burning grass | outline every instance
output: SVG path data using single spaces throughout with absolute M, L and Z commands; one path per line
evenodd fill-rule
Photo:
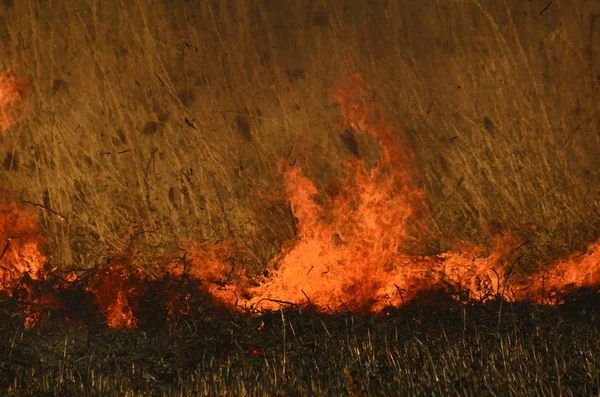
M 252 30 L 281 18 L 276 9 L 244 3 L 241 19 L 210 2 L 169 10 L 173 27 L 185 20 L 186 38 L 162 34 L 164 20 L 135 3 L 133 9 L 92 2 L 90 13 L 59 2 L 51 10 L 0 4 L 12 10 L 5 31 L 13 42 L 24 43 L 19 14 L 33 34 L 31 59 L 20 53 L 36 85 L 36 111 L 19 134 L 3 134 L 19 120 L 28 86 L 8 72 L 0 75 L 0 142 L 6 150 L 0 169 L 3 187 L 20 193 L 0 199 L 0 290 L 6 340 L 3 386 L 7 392 L 91 393 L 242 394 L 376 394 L 402 391 L 406 394 L 545 394 L 558 388 L 565 394 L 598 392 L 598 294 L 600 290 L 600 242 L 595 224 L 596 198 L 594 133 L 581 140 L 578 128 L 594 129 L 594 118 L 582 118 L 585 109 L 595 109 L 595 92 L 574 65 L 587 65 L 580 53 L 588 27 L 555 13 L 588 15 L 583 5 L 551 7 L 560 29 L 549 51 L 532 39 L 530 19 L 547 12 L 477 1 L 445 12 L 437 5 L 413 12 L 410 3 L 340 10 L 334 1 L 297 23 L 331 34 L 316 37 L 318 52 L 336 72 L 327 85 L 317 78 L 305 92 L 308 102 L 299 100 L 307 74 L 301 67 L 281 73 L 285 57 L 273 51 L 294 46 L 276 44 L 278 33 Z M 570 252 L 588 242 L 588 248 L 558 258 L 530 228 L 561 229 L 569 237 L 579 224 L 589 227 L 582 237 L 563 242 Z M 346 35 L 352 44 L 360 37 L 372 37 L 372 43 L 403 42 L 402 51 L 384 61 L 395 49 L 358 48 L 341 61 L 330 48 L 343 48 Z M 358 72 L 340 84 L 347 71 L 366 68 L 372 82 L 386 69 L 380 62 L 396 67 L 401 78 L 383 79 L 400 94 L 370 87 Z M 60 65 L 60 48 L 43 40 L 48 23 L 50 37 L 78 49 L 64 69 L 66 81 L 55 71 L 45 74 L 45 64 Z M 329 19 L 336 12 L 340 15 L 366 15 L 389 22 L 387 28 L 374 32 L 372 20 Z M 181 65 L 168 63 L 163 52 L 170 37 L 181 46 Z M 450 56 L 442 62 L 414 44 L 430 44 Z M 224 108 L 221 119 L 233 118 L 238 137 L 227 137 L 228 123 L 212 124 Z M 67 31 L 39 13 L 76 21 Z M 562 70 L 536 60 L 542 49 L 548 59 L 563 59 Z M 190 80 L 202 97 L 215 99 L 195 108 Z M 265 33 L 266 51 L 246 42 Z M 326 131 L 309 123 L 323 126 L 334 111 L 338 121 Z M 121 28 L 114 33 L 102 19 L 117 18 Z M 408 23 L 400 28 L 390 21 L 406 12 Z M 241 36 L 229 42 L 226 26 L 238 28 Z M 469 221 L 475 226 L 470 233 L 453 233 Z M 202 55 L 219 53 L 240 55 L 240 60 Z M 214 27 L 215 33 L 193 31 L 192 25 Z M 202 23 L 188 23 L 194 14 L 211 17 Z M 189 59 L 208 76 L 187 70 Z M 119 230 L 134 230 L 130 238 L 115 238 Z M 558 57 L 554 52 L 576 51 L 577 57 Z M 491 88 L 507 97 L 489 100 Z M 412 14 L 424 15 L 422 32 Z M 301 34 L 299 42 L 311 44 L 311 34 Z M 511 31 L 502 30 L 498 21 L 510 21 Z M 87 66 L 93 65 L 97 79 L 89 79 Z M 531 211 L 535 227 L 521 218 Z M 88 100 L 94 88 L 101 104 Z M 263 99 L 253 105 L 247 91 Z M 286 130 L 301 131 L 288 139 L 283 135 Z M 573 177 L 577 165 L 586 177 Z M 60 357 L 56 337 L 64 338 Z M 205 37 L 207 52 L 196 47 Z M 573 81 L 561 81 L 567 70 Z M 152 32 L 161 32 L 160 46 Z M 562 78 L 548 85 L 554 73 Z M 553 96 L 566 99 L 555 106 Z M 582 92 L 571 90 L 574 80 Z M 141 83 L 138 76 L 154 76 Z
M 0 258 L 0 289 L 10 296 L 16 296 L 27 316 L 25 325 L 32 326 L 46 323 L 42 311 L 65 311 L 71 304 L 61 298 L 61 292 L 75 288 L 90 293 L 110 328 L 136 328 L 139 320 L 135 313 L 153 283 L 168 279 L 164 293 L 170 320 L 176 321 L 179 315 L 194 311 L 193 296 L 201 294 L 223 308 L 236 311 L 278 310 L 282 304 L 308 305 L 321 312 L 338 312 L 348 310 L 358 313 L 380 314 L 384 307 L 405 305 L 422 293 L 445 287 L 460 301 L 503 299 L 515 302 L 561 303 L 561 295 L 575 288 L 600 289 L 600 256 L 597 243 L 591 245 L 586 254 L 577 254 L 558 262 L 538 265 L 537 271 L 522 271 L 519 251 L 525 244 L 506 231 L 491 237 L 492 242 L 485 248 L 461 241 L 447 251 L 427 255 L 415 253 L 430 236 L 427 229 L 430 214 L 411 151 L 381 113 L 379 101 L 372 95 L 360 74 L 353 74 L 347 87 L 338 89 L 336 97 L 347 127 L 372 137 L 380 152 L 380 159 L 369 167 L 363 159 L 346 163 L 346 173 L 335 189 L 321 192 L 303 171 L 311 163 L 283 166 L 283 193 L 294 218 L 296 233 L 267 264 L 267 273 L 261 277 L 248 277 L 245 268 L 236 268 L 235 263 L 246 250 L 235 237 L 225 241 L 183 241 L 184 254 L 179 257 L 173 255 L 156 258 L 144 267 L 135 264 L 138 249 L 133 239 L 120 257 L 110 256 L 104 265 L 78 272 L 65 272 L 50 266 L 41 251 L 44 241 L 38 219 L 30 209 L 6 200 L 0 208 L 0 231 L 7 242 Z
M 94 264 L 100 251 L 121 249 L 115 242 L 132 224 L 150 231 L 136 238 L 150 254 L 159 253 L 167 243 L 176 245 L 183 236 L 202 241 L 229 238 L 233 232 L 257 257 L 250 269 L 257 272 L 294 233 L 286 203 L 271 206 L 267 199 L 282 186 L 276 167 L 284 156 L 292 163 L 309 157 L 314 167 L 302 169 L 319 190 L 344 173 L 348 159 L 363 159 L 370 165 L 380 154 L 370 135 L 346 130 L 335 95 L 337 84 L 348 72 L 361 71 L 381 103 L 381 111 L 413 150 L 432 218 L 432 230 L 442 241 L 431 244 L 445 252 L 459 239 L 485 243 L 487 226 L 497 223 L 528 236 L 527 253 L 544 260 L 573 251 L 598 238 L 600 213 L 599 136 L 597 65 L 590 57 L 597 42 L 597 6 L 588 0 L 554 2 L 542 15 L 539 2 L 460 1 L 443 3 L 410 1 L 344 3 L 336 0 L 290 3 L 233 0 L 232 8 L 222 8 L 220 0 L 152 3 L 89 0 L 75 8 L 70 0 L 50 2 L 0 2 L 3 19 L 0 48 L 3 70 L 9 67 L 34 86 L 23 122 L 3 136 L 0 173 L 3 186 L 68 218 L 67 222 L 47 211 L 43 216 L 55 248 L 48 253 L 53 261 L 71 269 Z
M 82 300 L 82 312 L 88 313 L 87 321 L 66 327 L 55 321 L 47 328 L 24 329 L 13 299 L 0 301 L 0 390 L 9 395 L 231 395 L 472 395 L 596 395 L 600 389 L 600 294 L 582 291 L 567 297 L 565 304 L 554 307 L 505 302 L 503 311 L 499 300 L 463 305 L 440 291 L 424 294 L 402 309 L 390 309 L 378 316 L 348 313 L 319 314 L 309 308 L 292 307 L 256 316 L 210 311 L 208 300 L 181 318 L 175 326 L 157 318 L 157 313 L 167 314 L 165 302 L 156 296 L 137 307 L 139 326 L 133 330 L 113 330 L 106 326 L 92 300 Z M 156 291 L 169 290 L 169 285 L 158 283 Z

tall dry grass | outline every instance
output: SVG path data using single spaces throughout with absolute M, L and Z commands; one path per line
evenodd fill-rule
M 546 9 L 547 1 L 488 0 L 347 2 L 328 0 L 310 2 L 246 1 L 32 1 L 0 1 L 0 64 L 34 85 L 21 121 L 0 139 L 0 181 L 23 200 L 41 205 L 66 217 L 66 222 L 49 210 L 40 212 L 53 245 L 52 260 L 68 267 L 90 266 L 101 257 L 139 247 L 139 262 L 174 249 L 183 236 L 201 240 L 235 238 L 251 252 L 245 266 L 258 269 L 294 231 L 288 205 L 280 199 L 279 159 L 302 163 L 322 189 L 337 178 L 343 162 L 358 154 L 374 161 L 373 143 L 358 133 L 356 147 L 348 143 L 333 92 L 350 72 L 361 71 L 381 102 L 385 115 L 414 149 L 432 212 L 431 229 L 441 250 L 459 238 L 482 240 L 489 229 L 509 227 L 530 240 L 529 253 L 535 258 L 564 253 L 598 237 L 600 210 L 599 26 L 600 9 L 591 0 L 555 1 Z

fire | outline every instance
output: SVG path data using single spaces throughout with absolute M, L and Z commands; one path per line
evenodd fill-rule
M 332 310 L 341 308 L 364 312 L 377 312 L 389 305 L 399 305 L 413 298 L 423 291 L 438 288 L 444 288 L 459 292 L 467 292 L 468 298 L 482 300 L 499 295 L 516 255 L 513 249 L 517 245 L 509 234 L 497 237 L 489 250 L 462 243 L 457 250 L 434 256 L 422 256 L 403 254 L 399 251 L 408 238 L 407 222 L 415 212 L 409 200 L 421 194 L 411 194 L 409 190 L 390 181 L 382 184 L 374 174 L 381 171 L 376 169 L 367 174 L 364 169 L 355 167 L 342 197 L 333 198 L 330 212 L 316 204 L 314 198 L 318 193 L 313 183 L 296 169 L 290 170 L 285 176 L 288 197 L 298 221 L 298 238 L 294 245 L 275 258 L 271 266 L 279 266 L 260 285 L 249 292 L 253 297 L 248 303 L 264 308 L 275 309 L 282 302 L 313 305 L 320 309 Z
M 565 260 L 558 261 L 539 274 L 536 274 L 528 279 L 528 293 L 533 301 L 540 303 L 556 303 L 560 302 L 562 296 L 577 289 L 584 288 L 600 291 L 600 239 L 589 246 L 585 253 L 577 253 Z
M 18 121 L 23 106 L 25 93 L 29 90 L 30 86 L 21 80 L 14 77 L 10 70 L 0 73 L 0 134 L 4 132 Z
M 0 199 L 0 244 L 3 244 L 0 253 L 0 290 L 10 294 L 12 290 L 25 275 L 35 280 L 40 278 L 43 273 L 47 258 L 40 252 L 39 246 L 41 242 L 40 225 L 38 220 L 34 213 L 6 199 Z
M 321 198 L 324 204 L 317 204 L 315 200 L 319 194 L 313 182 L 296 167 L 285 171 L 284 180 L 286 196 L 298 221 L 298 237 L 293 247 L 283 251 L 271 264 L 278 267 L 264 283 L 250 292 L 254 297 L 249 303 L 272 308 L 277 306 L 276 299 L 291 302 L 308 302 L 321 308 L 346 306 L 355 310 L 369 311 L 380 301 L 390 283 L 408 284 L 413 276 L 399 270 L 408 258 L 398 253 L 411 234 L 410 221 L 417 225 L 421 220 L 419 216 L 423 211 L 423 190 L 417 186 L 409 152 L 379 112 L 376 101 L 369 99 L 360 75 L 354 75 L 355 89 L 340 89 L 336 95 L 348 127 L 370 134 L 378 142 L 382 153 L 378 166 L 369 170 L 363 160 L 351 161 L 346 168 L 346 177 L 338 193 Z M 389 278 L 395 272 L 396 279 Z
M 578 255 L 549 267 L 547 272 L 526 277 L 517 273 L 519 242 L 507 232 L 495 238 L 487 249 L 462 242 L 451 251 L 433 256 L 421 256 L 402 253 L 409 242 L 420 237 L 414 234 L 423 231 L 428 212 L 424 200 L 424 192 L 418 183 L 418 174 L 412 163 L 412 153 L 381 115 L 377 101 L 370 96 L 360 75 L 354 75 L 352 88 L 339 90 L 336 97 L 348 127 L 372 136 L 379 145 L 381 157 L 377 166 L 369 170 L 363 161 L 352 161 L 347 166 L 345 179 L 339 192 L 323 197 L 311 180 L 297 167 L 286 170 L 283 176 L 286 196 L 297 219 L 298 236 L 269 264 L 275 270 L 250 292 L 252 298 L 246 302 L 256 308 L 275 309 L 284 303 L 311 305 L 320 310 L 347 309 L 364 312 L 378 312 L 388 305 L 400 305 L 414 298 L 424 291 L 443 288 L 454 294 L 457 299 L 483 301 L 496 298 L 542 301 L 547 291 L 565 293 L 569 288 L 598 288 L 600 284 L 600 241 L 593 245 L 588 254 Z
M 33 326 L 41 320 L 41 313 L 36 309 L 47 304 L 54 299 L 51 295 L 43 296 L 37 294 L 31 284 L 48 277 L 47 260 L 40 247 L 44 242 L 41 236 L 41 227 L 37 215 L 30 209 L 17 204 L 11 200 L 8 194 L 0 191 L 0 291 L 11 297 L 15 297 L 23 307 L 26 314 L 26 326 Z M 9 70 L 0 74 L 0 135 L 17 122 L 24 103 L 23 98 L 25 92 L 29 89 L 29 85 L 13 76 Z
M 126 262 L 112 264 L 108 265 L 94 274 L 87 287 L 89 292 L 93 294 L 99 309 L 105 317 L 107 323 L 110 327 L 117 328 L 135 328 L 137 325 L 137 320 L 133 311 L 137 309 L 140 288 L 144 286 L 141 275 L 141 269 L 134 269 Z
M 232 260 L 235 250 L 235 243 L 231 241 L 198 243 L 191 240 L 184 241 L 185 255 L 181 260 L 171 261 L 162 269 L 164 279 L 173 281 L 176 290 L 168 295 L 168 317 L 176 322 L 181 315 L 188 314 L 202 310 L 201 306 L 208 306 L 212 309 L 227 308 L 237 310 L 238 299 L 235 286 L 231 283 L 234 269 Z
M 9 297 L 15 298 L 26 315 L 25 326 L 31 327 L 43 322 L 42 307 L 53 306 L 56 302 L 55 291 L 40 291 L 35 286 L 37 282 L 41 282 L 49 277 L 51 270 L 47 266 L 47 259 L 40 248 L 43 243 L 39 221 L 35 213 L 5 198 L 0 200 L 0 242 L 3 246 L 0 252 L 0 291 Z
M 167 320 L 175 324 L 182 315 L 188 315 L 197 311 L 201 305 L 234 307 L 236 298 L 232 287 L 225 286 L 228 277 L 226 259 L 230 255 L 231 243 L 209 243 L 199 244 L 189 240 L 184 242 L 186 252 L 182 258 L 162 260 L 145 270 L 132 265 L 133 253 L 94 271 L 86 285 L 87 290 L 93 295 L 99 310 L 105 317 L 107 325 L 113 328 L 134 328 L 138 326 L 137 314 L 144 300 L 151 295 L 159 295 L 158 299 L 151 299 L 150 304 L 164 303 L 166 305 L 164 314 Z
M 298 236 L 292 247 L 282 252 L 271 264 L 276 270 L 259 286 L 251 291 L 253 298 L 249 303 L 264 308 L 276 308 L 281 301 L 296 303 L 308 303 L 322 309 L 344 308 L 358 311 L 375 312 L 381 310 L 385 305 L 398 304 L 423 290 L 450 283 L 481 293 L 481 279 L 487 280 L 490 289 L 498 290 L 497 282 L 488 273 L 504 259 L 506 243 L 486 259 L 476 258 L 479 250 L 464 246 L 462 250 L 435 257 L 425 257 L 401 253 L 408 243 L 419 238 L 415 234 L 424 228 L 427 211 L 424 201 L 424 190 L 418 185 L 418 174 L 412 163 L 412 153 L 380 113 L 377 101 L 371 98 L 360 75 L 354 75 L 352 88 L 339 90 L 336 96 L 348 127 L 368 134 L 374 138 L 380 147 L 381 157 L 377 166 L 369 170 L 363 160 L 349 162 L 346 168 L 346 176 L 341 189 L 334 195 L 321 197 L 312 181 L 297 168 L 288 169 L 284 174 L 285 194 L 298 221 Z M 318 197 L 325 204 L 317 204 Z
M 232 256 L 235 249 L 235 245 L 232 241 L 198 243 L 192 240 L 186 240 L 183 245 L 186 250 L 186 256 L 182 260 L 169 263 L 164 271 L 168 275 L 179 277 L 186 276 L 203 282 L 205 291 L 212 296 L 233 306 L 235 301 L 232 288 L 225 285 L 232 280 L 228 280 L 232 275 L 231 271 L 227 274 L 228 270 L 234 265 L 227 263 Z
M 369 166 L 362 160 L 349 161 L 345 166 L 345 174 L 337 188 L 320 191 L 300 165 L 285 168 L 282 173 L 284 193 L 296 219 L 296 235 L 268 265 L 270 272 L 258 280 L 251 280 L 234 262 L 244 251 L 235 241 L 182 242 L 183 255 L 159 259 L 143 268 L 134 265 L 135 249 L 123 256 L 82 274 L 61 275 L 50 267 L 40 248 L 43 244 L 40 224 L 35 213 L 6 199 L 0 200 L 0 291 L 18 300 L 26 315 L 26 326 L 43 325 L 50 317 L 44 313 L 49 307 L 67 320 L 73 316 L 69 300 L 74 296 L 91 301 L 108 326 L 115 328 L 132 328 L 151 320 L 145 317 L 143 308 L 149 306 L 155 318 L 159 310 L 168 322 L 177 323 L 182 316 L 196 314 L 209 315 L 228 310 L 271 310 L 287 304 L 310 306 L 321 311 L 351 310 L 378 314 L 387 306 L 399 306 L 430 290 L 444 289 L 461 301 L 484 301 L 497 298 L 552 303 L 560 301 L 561 295 L 582 287 L 600 290 L 600 240 L 590 246 L 588 251 L 547 266 L 540 264 L 537 274 L 519 274 L 519 241 L 507 231 L 492 238 L 488 247 L 478 247 L 462 241 L 450 251 L 431 256 L 414 253 L 427 237 L 428 208 L 412 152 L 384 117 L 361 76 L 355 74 L 349 88 L 338 89 L 336 96 L 346 128 L 369 135 L 378 145 L 380 154 L 376 166 Z M 10 127 L 17 119 L 25 86 L 6 72 L 0 79 L 0 131 Z M 68 291 L 79 291 L 74 295 L 58 293 Z M 250 351 L 255 356 L 263 353 Z

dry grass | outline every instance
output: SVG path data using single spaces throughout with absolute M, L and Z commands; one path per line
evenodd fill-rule
M 105 253 L 123 252 L 133 242 L 140 247 L 140 260 L 172 250 L 183 236 L 201 240 L 236 237 L 254 253 L 247 266 L 260 267 L 294 231 L 286 203 L 270 200 L 279 190 L 278 165 L 281 157 L 315 165 L 309 172 L 324 187 L 341 171 L 340 164 L 353 155 L 344 143 L 339 110 L 331 94 L 350 72 L 361 71 L 381 101 L 389 120 L 414 148 L 433 214 L 432 229 L 444 249 L 455 238 L 479 239 L 493 225 L 510 226 L 533 242 L 527 248 L 537 257 L 562 253 L 596 237 L 600 216 L 600 145 L 598 35 L 598 6 L 591 1 L 549 1 L 490 0 L 345 2 L 325 0 L 311 2 L 219 1 L 0 1 L 0 65 L 34 84 L 22 121 L 0 139 L 0 180 L 23 199 L 45 206 L 67 217 L 65 222 L 51 212 L 41 212 L 54 247 L 52 260 L 70 267 L 89 266 Z M 358 150 L 369 158 L 369 142 L 360 139 Z

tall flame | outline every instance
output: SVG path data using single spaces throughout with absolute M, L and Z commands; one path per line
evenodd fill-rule
M 61 308 L 70 303 L 55 293 L 58 289 L 81 284 L 111 328 L 134 328 L 140 324 L 139 311 L 158 287 L 168 321 L 176 322 L 181 316 L 199 312 L 204 304 L 214 308 L 278 309 L 282 304 L 310 305 L 318 310 L 350 310 L 362 312 L 379 312 L 389 305 L 401 305 L 428 290 L 444 288 L 459 300 L 485 300 L 497 298 L 552 303 L 560 302 L 562 295 L 581 287 L 600 291 L 600 240 L 590 246 L 588 251 L 546 266 L 540 263 L 540 272 L 533 274 L 517 274 L 519 242 L 507 232 L 494 237 L 488 247 L 478 247 L 465 242 L 456 245 L 453 250 L 435 255 L 419 255 L 410 252 L 424 239 L 429 212 L 411 151 L 383 116 L 360 75 L 355 74 L 350 87 L 338 90 L 336 96 L 346 128 L 369 135 L 378 144 L 380 155 L 377 164 L 370 168 L 362 159 L 347 162 L 340 187 L 332 193 L 321 192 L 300 166 L 288 167 L 283 173 L 284 192 L 297 221 L 297 234 L 269 264 L 271 272 L 258 281 L 249 279 L 233 262 L 241 250 L 234 241 L 197 243 L 187 240 L 183 242 L 186 254 L 179 258 L 164 259 L 143 270 L 133 265 L 135 251 L 79 277 L 73 275 L 60 279 L 47 266 L 47 260 L 41 251 L 41 228 L 36 214 L 0 196 L 0 292 L 17 298 L 27 313 L 26 326 L 44 323 L 43 307 Z M 0 132 L 13 125 L 22 106 L 22 94 L 27 87 L 7 72 L 0 76 Z
M 426 290 L 444 288 L 455 293 L 458 298 L 485 300 L 498 297 L 542 302 L 546 292 L 565 293 L 569 287 L 600 288 L 600 241 L 593 245 L 588 254 L 576 256 L 548 267 L 546 272 L 528 276 L 514 275 L 514 282 L 508 282 L 519 260 L 517 249 L 520 244 L 507 232 L 494 238 L 492 244 L 486 249 L 463 242 L 448 252 L 433 256 L 404 255 L 402 248 L 412 236 L 411 232 L 422 230 L 427 214 L 423 189 L 418 186 L 418 174 L 412 163 L 412 153 L 382 116 L 376 100 L 369 96 L 361 75 L 354 75 L 352 88 L 339 90 L 336 97 L 347 125 L 376 139 L 382 154 L 377 166 L 369 170 L 362 160 L 348 163 L 342 189 L 336 194 L 323 198 L 311 180 L 297 167 L 286 170 L 283 176 L 286 196 L 297 219 L 298 237 L 270 263 L 275 270 L 257 287 L 251 289 L 248 304 L 265 309 L 276 309 L 281 303 L 310 304 L 324 311 L 340 308 L 377 313 L 387 305 L 399 305 Z
M 40 322 L 40 313 L 36 308 L 55 299 L 49 295 L 38 296 L 31 287 L 31 281 L 41 280 L 47 277 L 50 269 L 46 269 L 47 259 L 40 249 L 43 240 L 41 236 L 41 227 L 37 215 L 31 210 L 15 203 L 4 192 L 0 192 L 0 291 L 10 296 L 19 289 L 26 292 L 17 298 L 27 314 L 26 321 L 26 326 L 32 326 Z M 0 135 L 17 122 L 24 103 L 24 94 L 29 88 L 29 84 L 13 76 L 11 72 L 7 71 L 0 73 Z
M 411 232 L 421 228 L 425 217 L 424 190 L 417 185 L 417 172 L 412 163 L 412 153 L 382 116 L 376 100 L 370 98 L 361 75 L 353 75 L 353 87 L 338 90 L 336 97 L 348 127 L 370 134 L 380 146 L 381 157 L 376 167 L 369 170 L 363 160 L 351 161 L 346 168 L 346 176 L 339 193 L 320 199 L 326 204 L 318 205 L 315 199 L 319 194 L 313 182 L 297 168 L 288 169 L 283 175 L 286 195 L 298 220 L 298 235 L 294 245 L 277 256 L 271 265 L 278 267 L 265 282 L 250 292 L 254 297 L 249 303 L 266 308 L 275 308 L 279 301 L 308 302 L 321 308 L 334 308 L 343 307 L 361 311 L 381 310 L 383 304 L 392 304 L 403 299 L 401 290 L 417 291 L 424 287 L 431 287 L 430 282 L 446 261 L 456 261 L 459 255 L 450 255 L 446 258 L 415 257 L 399 253 L 411 237 Z
M 38 245 L 40 241 L 40 226 L 37 216 L 33 213 L 9 200 L 6 194 L 0 191 L 0 290 L 9 292 L 26 273 L 33 279 L 37 279 L 41 270 L 47 259 L 40 253 Z M 16 122 L 23 103 L 22 96 L 29 85 L 19 79 L 15 78 L 9 70 L 0 74 L 0 135 Z

